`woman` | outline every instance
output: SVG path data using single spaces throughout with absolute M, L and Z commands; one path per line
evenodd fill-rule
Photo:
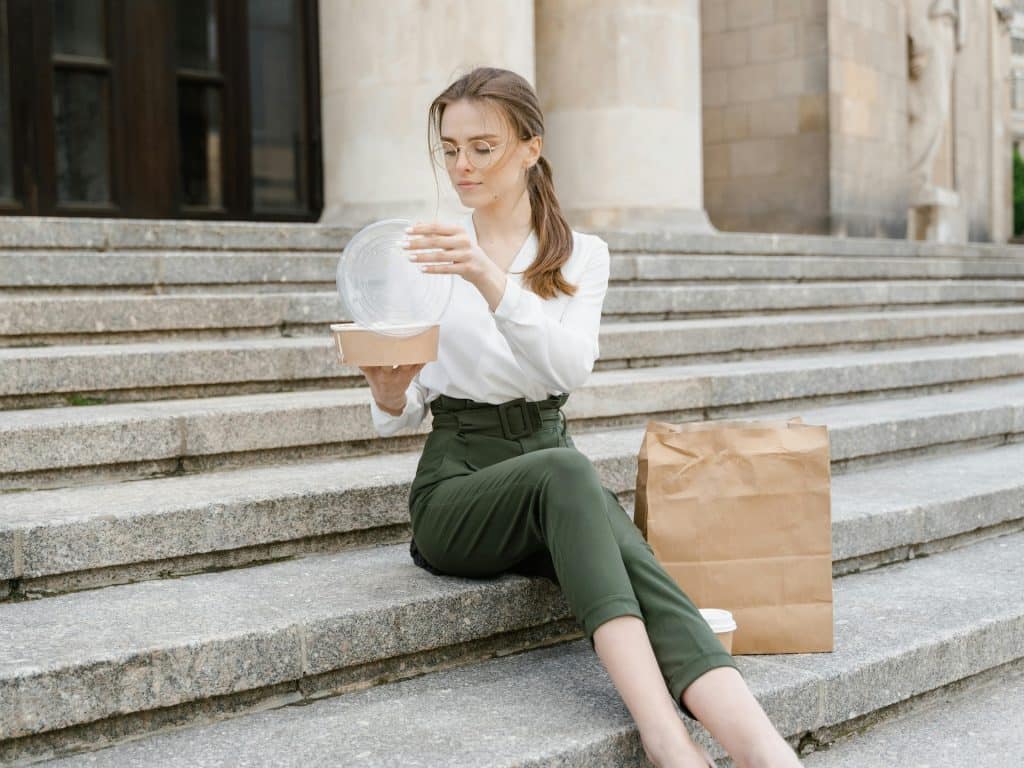
M 703 723 L 740 766 L 799 766 L 799 762 L 749 690 L 736 665 L 687 596 L 657 562 L 649 545 L 585 456 L 575 448 L 560 408 L 571 390 L 584 384 L 597 357 L 600 314 L 609 279 L 609 246 L 599 237 L 572 231 L 560 212 L 547 159 L 541 155 L 544 125 L 536 94 L 525 79 L 506 69 L 478 68 L 453 83 L 431 104 L 427 127 L 440 134 L 430 145 L 471 213 L 455 225 L 419 224 L 410 231 L 409 258 L 430 274 L 457 274 L 451 302 L 441 322 L 438 360 L 425 365 L 363 367 L 373 398 L 371 410 L 377 430 L 383 437 L 421 423 L 430 407 L 434 426 L 426 441 L 409 496 L 413 560 L 431 572 L 481 579 L 507 571 L 544 575 L 558 584 L 636 723 L 648 758 L 657 766 L 704 766 L 709 758 L 692 742 L 672 702 Z

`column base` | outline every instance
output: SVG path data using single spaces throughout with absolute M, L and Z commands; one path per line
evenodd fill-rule
M 564 208 L 563 213 L 573 228 L 580 230 L 651 231 L 712 234 L 717 232 L 704 209 L 664 208 L 641 207 L 643 208 L 590 208 L 580 209 Z
M 920 200 L 920 203 L 908 209 L 907 226 L 907 239 L 952 243 L 967 243 L 967 226 L 966 215 L 961 205 L 959 195 L 951 190 L 944 190 L 936 188 L 927 200 Z
M 462 208 L 445 202 L 436 207 L 433 201 L 427 202 L 420 200 L 399 200 L 375 203 L 349 203 L 325 207 L 318 222 L 323 225 L 359 228 L 380 220 L 395 218 L 428 221 L 438 220 L 449 221 L 459 216 Z

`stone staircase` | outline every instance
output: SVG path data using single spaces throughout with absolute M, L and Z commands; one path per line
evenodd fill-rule
M 326 324 L 345 319 L 332 285 L 339 251 L 353 231 L 317 226 L 6 218 L 0 234 L 0 764 L 108 765 L 645 766 L 637 730 L 555 585 L 510 573 L 488 581 L 431 576 L 409 559 L 407 494 L 428 424 L 384 440 L 373 430 L 362 374 L 335 360 Z M 611 232 L 612 274 L 595 372 L 564 406 L 575 441 L 631 513 L 637 451 L 646 420 L 799 416 L 829 426 L 832 451 L 836 650 L 830 654 L 738 657 L 741 670 L 778 729 L 817 766 L 882 764 L 827 746 L 859 731 L 868 746 L 909 717 L 922 733 L 941 718 L 920 703 L 961 691 L 1019 691 L 1024 658 L 1024 248 L 973 244 L 957 246 L 863 239 L 754 235 L 681 236 Z M 698 724 L 693 735 L 723 755 Z

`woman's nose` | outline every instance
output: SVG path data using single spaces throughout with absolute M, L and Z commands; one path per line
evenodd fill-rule
M 457 149 L 458 156 L 457 154 L 456 168 L 460 170 L 463 166 L 467 169 L 473 168 L 469 160 L 467 151 L 461 147 Z

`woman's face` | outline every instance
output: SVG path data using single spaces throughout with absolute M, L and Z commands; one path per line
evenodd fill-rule
M 461 100 L 447 105 L 441 120 L 441 141 L 450 142 L 461 147 L 458 151 L 455 165 L 446 169 L 463 205 L 475 208 L 489 205 L 504 197 L 520 195 L 526 186 L 526 167 L 535 163 L 540 153 L 541 137 L 535 137 L 529 142 L 519 141 L 496 107 L 486 103 L 477 103 Z M 478 138 L 485 140 L 494 148 L 490 164 L 485 168 L 473 167 L 471 142 Z

